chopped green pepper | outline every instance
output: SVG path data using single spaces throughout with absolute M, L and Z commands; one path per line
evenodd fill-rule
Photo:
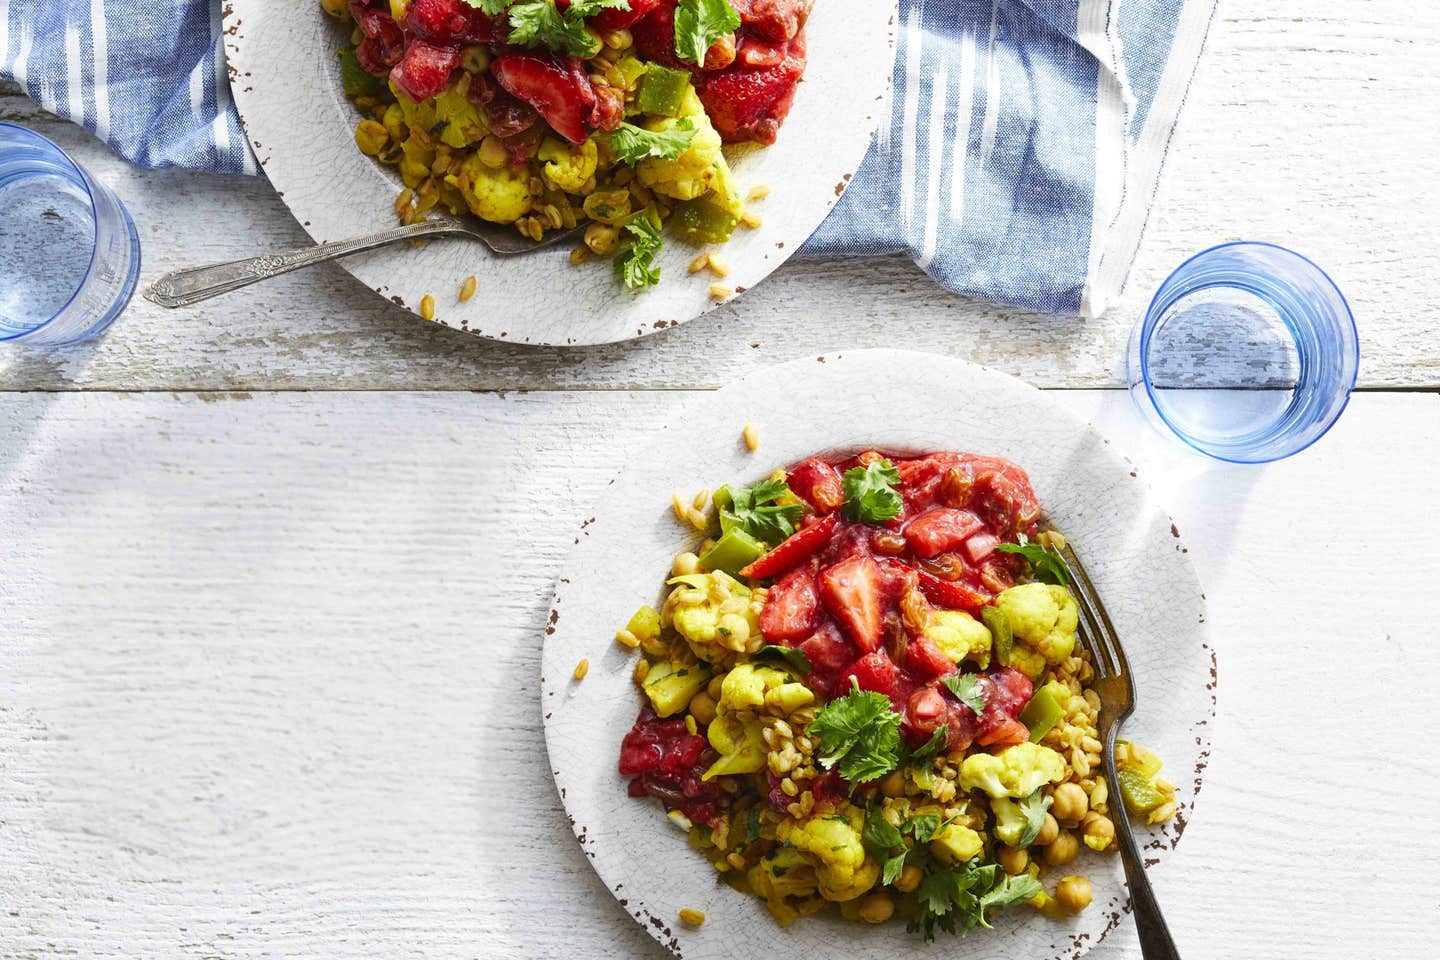
M 982 620 L 992 635 L 993 648 L 996 662 L 1002 666 L 1009 666 L 1010 655 L 1013 645 L 1013 631 L 1008 614 L 1001 608 L 991 605 L 981 609 Z
M 761 543 L 741 529 L 731 529 L 723 535 L 717 543 L 699 558 L 701 565 L 710 570 L 719 570 L 734 575 L 761 555 L 764 549 Z
M 728 241 L 738 221 L 738 217 L 717 204 L 703 197 L 680 202 L 675 208 L 670 223 L 671 232 L 683 241 L 694 244 L 721 243 Z
M 690 79 L 688 71 L 672 69 L 656 63 L 647 63 L 636 98 L 636 105 L 642 113 L 659 116 L 674 117 L 679 114 Z
M 626 629 L 638 639 L 642 641 L 655 639 L 660 633 L 660 617 L 658 612 L 649 605 L 645 605 L 638 609 L 628 622 Z
M 1126 768 L 1118 771 L 1117 776 L 1125 806 L 1133 814 L 1147 813 L 1159 807 L 1166 799 L 1154 785 L 1152 779 L 1144 776 L 1134 769 Z
M 712 493 L 712 500 L 721 533 L 725 534 L 734 529 L 739 529 L 740 525 L 732 512 L 733 496 L 728 486 L 721 486 Z
M 1030 729 L 1030 742 L 1038 742 L 1063 718 L 1065 711 L 1064 704 L 1069 700 L 1069 689 L 1060 684 L 1047 684 L 1035 690 L 1029 702 L 1019 716 L 1020 721 Z M 1061 700 L 1053 688 L 1058 686 L 1063 690 L 1065 699 Z
M 376 96 L 380 94 L 383 88 L 381 79 L 365 71 L 358 59 L 355 48 L 347 47 L 340 52 L 342 89 L 346 97 Z

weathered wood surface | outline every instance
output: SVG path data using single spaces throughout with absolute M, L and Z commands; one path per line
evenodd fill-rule
M 662 954 L 602 888 L 572 839 L 546 771 L 537 698 L 538 647 L 554 578 L 591 498 L 686 397 L 681 393 L 133 394 L 0 395 L 0 769 L 0 956 L 112 958 L 656 958 Z M 1101 426 L 1170 502 L 1207 588 L 1219 660 L 1219 711 L 1212 763 L 1186 838 L 1155 881 L 1185 956 L 1240 960 L 1267 957 L 1422 956 L 1429 952 L 1440 841 L 1423 811 L 1440 790 L 1440 771 L 1416 752 L 1440 738 L 1431 687 L 1440 665 L 1435 609 L 1440 517 L 1426 509 L 1440 465 L 1440 397 L 1425 393 L 1361 395 L 1330 436 L 1302 457 L 1260 470 L 1217 466 L 1150 439 L 1116 391 L 1067 391 L 1060 399 Z M 1092 956 L 1139 958 L 1127 924 Z M 1406 468 L 1375 451 L 1404 451 Z
M 1238 236 L 1291 244 L 1330 269 L 1351 300 L 1362 330 L 1362 385 L 1381 388 L 1440 386 L 1440 311 L 1432 292 L 1440 260 L 1440 131 L 1429 108 L 1440 88 L 1440 5 L 1406 0 L 1361 0 L 1323 11 L 1307 0 L 1224 0 L 1178 131 L 1127 295 L 1100 321 L 1035 316 L 949 296 L 902 258 L 792 263 L 732 306 L 670 333 L 591 350 L 539 349 L 474 340 L 417 322 L 408 313 L 380 300 L 336 266 L 298 274 L 185 311 L 166 312 L 137 299 L 105 339 L 92 346 L 41 354 L 7 351 L 0 358 L 0 387 L 11 389 L 402 389 L 682 388 L 718 385 L 765 364 L 844 347 L 908 345 L 960 355 L 1051 387 L 1116 386 L 1127 332 L 1161 279 L 1189 253 Z M 305 235 L 264 182 L 130 169 L 83 132 L 44 116 L 21 97 L 0 92 L 0 117 L 38 126 L 73 152 L 125 197 L 143 233 L 146 281 L 179 266 L 245 256 L 305 243 Z

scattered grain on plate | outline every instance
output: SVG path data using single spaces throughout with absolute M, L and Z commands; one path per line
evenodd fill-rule
M 686 500 L 678 490 L 672 492 L 672 499 L 671 503 L 673 512 L 677 520 L 684 523 L 689 521 L 690 507 Z
M 573 676 L 576 681 L 583 680 L 588 673 L 589 667 L 589 663 L 588 658 L 582 658 L 575 667 Z
M 706 253 L 702 253 L 690 262 L 688 269 L 692 274 L 704 269 L 710 264 L 710 254 Z
M 758 427 L 753 423 L 747 423 L 742 430 L 742 436 L 747 449 L 752 452 L 756 451 L 760 444 L 760 440 Z
M 708 267 L 715 275 L 722 278 L 728 276 L 729 272 L 729 267 L 727 262 L 717 254 L 711 253 L 708 258 Z
M 751 202 L 762 200 L 766 198 L 770 193 L 770 188 L 766 185 L 756 185 L 747 193 L 747 200 Z
M 697 927 L 703 924 L 706 918 L 704 912 L 693 908 L 681 908 L 678 914 L 681 921 L 687 925 Z
M 763 221 L 759 215 L 746 209 L 739 217 L 739 223 L 749 229 L 755 229 L 761 226 Z
M 474 295 L 476 291 L 478 282 L 476 276 L 470 275 L 463 283 L 459 293 L 459 301 L 464 302 L 470 300 Z
M 430 321 L 434 319 L 435 315 L 435 301 L 432 295 L 427 294 L 422 297 L 420 305 L 420 314 L 423 319 Z
M 696 510 L 702 510 L 709 498 L 710 494 L 708 490 L 702 489 L 692 499 L 692 507 Z
M 712 283 L 709 287 L 709 295 L 715 299 L 726 299 L 734 294 L 733 288 L 717 283 Z
M 631 649 L 638 647 L 640 642 L 634 633 L 627 629 L 622 629 L 616 633 L 616 639 L 621 645 Z

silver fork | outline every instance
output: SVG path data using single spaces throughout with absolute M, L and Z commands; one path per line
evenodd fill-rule
M 361 237 L 242 260 L 184 269 L 169 273 L 156 280 L 144 293 L 145 299 L 165 307 L 187 306 L 288 272 L 401 242 L 426 238 L 462 236 L 481 242 L 497 256 L 506 257 L 526 254 L 567 241 L 584 230 L 583 226 L 548 235 L 538 242 L 522 235 L 513 227 L 484 221 L 446 217 L 429 220 Z
M 1115 738 L 1122 724 L 1134 712 L 1136 697 L 1128 662 L 1116 631 L 1088 575 L 1068 543 L 1061 552 L 1079 609 L 1079 636 L 1091 655 L 1095 674 L 1090 687 L 1099 695 L 1101 705 L 1097 720 L 1097 731 L 1102 744 L 1102 762 L 1112 802 L 1111 809 L 1130 894 L 1143 957 L 1147 960 L 1179 960 L 1179 956 L 1149 882 L 1129 822 L 1118 780 L 1114 757 Z

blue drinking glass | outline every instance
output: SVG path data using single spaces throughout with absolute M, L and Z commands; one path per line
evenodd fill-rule
M 1197 451 L 1220 460 L 1238 463 L 1264 463 L 1293 455 L 1318 440 L 1339 419 L 1357 379 L 1359 351 L 1356 326 L 1346 300 L 1334 282 L 1313 262 L 1287 249 L 1268 243 L 1236 242 L 1205 250 L 1184 263 L 1165 280 L 1132 334 L 1126 359 L 1130 394 L 1143 417 L 1160 432 L 1173 434 Z
M 133 294 L 140 266 L 140 247 L 136 229 L 121 201 L 48 139 L 21 126 L 0 122 L 0 262 L 0 342 L 46 345 L 71 343 L 98 334 L 120 313 Z

